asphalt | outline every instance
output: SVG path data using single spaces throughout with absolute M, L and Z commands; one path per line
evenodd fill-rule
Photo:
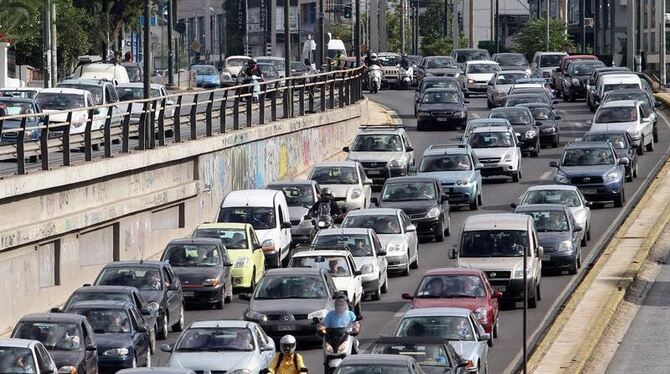
M 486 180 L 483 189 L 484 206 L 478 212 L 464 211 L 452 211 L 452 235 L 443 243 L 422 243 L 419 248 L 421 267 L 405 277 L 393 277 L 390 282 L 389 293 L 384 295 L 380 301 L 365 301 L 362 308 L 364 317 L 362 332 L 359 338 L 364 346 L 380 335 L 391 335 L 407 305 L 401 298 L 402 292 L 413 292 L 423 273 L 431 268 L 454 265 L 448 258 L 448 251 L 457 245 L 461 226 L 466 217 L 478 213 L 511 212 L 510 203 L 515 201 L 529 186 L 551 182 L 553 172 L 548 165 L 550 161 L 557 160 L 567 141 L 579 139 L 588 128 L 586 121 L 592 119 L 592 114 L 582 101 L 574 103 L 559 103 L 557 109 L 562 118 L 559 124 L 561 135 L 561 145 L 558 149 L 543 148 L 538 158 L 524 158 L 522 162 L 523 178 L 519 183 L 513 183 L 508 179 L 496 179 Z M 373 100 L 396 111 L 408 130 L 418 159 L 429 144 L 453 142 L 459 133 L 454 131 L 436 132 L 417 132 L 413 111 L 413 91 L 383 91 L 379 94 L 368 96 Z M 499 335 L 489 353 L 489 373 L 503 373 L 522 349 L 522 309 L 504 310 L 501 314 Z M 537 329 L 557 298 L 566 287 L 571 277 L 567 275 L 544 276 L 542 282 L 542 298 L 537 309 L 528 310 L 528 328 L 529 334 Z M 639 162 L 640 178 L 625 185 L 627 196 L 632 196 L 659 158 L 662 152 L 667 152 L 670 142 L 670 130 L 663 117 L 659 122 L 660 143 L 657 144 L 656 151 L 641 156 Z M 592 209 L 592 241 L 581 250 L 585 259 L 594 245 L 603 234 L 621 209 L 613 208 L 611 204 Z M 234 297 L 233 302 L 225 307 L 223 311 L 209 310 L 188 310 L 187 322 L 216 319 L 240 319 L 248 304 Z M 322 354 L 319 347 L 301 347 L 311 373 L 322 373 Z M 469 120 L 487 116 L 486 101 L 482 98 L 470 98 L 469 109 Z M 169 356 L 161 352 L 154 360 L 154 365 L 165 365 Z M 177 333 L 171 333 L 167 342 L 175 342 Z

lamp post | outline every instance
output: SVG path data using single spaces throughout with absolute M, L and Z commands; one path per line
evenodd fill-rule
M 355 47 L 356 67 L 361 65 L 361 14 L 360 0 L 355 0 L 355 11 L 356 15 L 355 22 L 354 43 Z
M 548 51 L 550 50 L 549 43 L 550 45 L 550 1 L 552 0 L 545 0 L 546 2 L 546 22 L 545 43 L 545 50 Z

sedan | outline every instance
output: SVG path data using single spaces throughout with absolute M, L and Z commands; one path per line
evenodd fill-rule
M 521 53 L 496 53 L 492 55 L 491 60 L 497 62 L 503 71 L 515 70 L 519 70 L 523 71 L 527 74 L 531 74 L 530 65 L 525 56 Z
M 415 92 L 414 102 L 414 111 L 416 115 L 417 106 L 423 94 L 427 89 L 434 88 L 449 88 L 460 89 L 460 84 L 457 78 L 441 76 L 442 77 L 427 77 L 423 79 L 417 88 Z
M 275 343 L 263 330 L 257 323 L 245 321 L 219 320 L 215 321 L 202 321 L 191 324 L 179 337 L 174 345 L 163 344 L 160 350 L 171 353 L 167 365 L 172 368 L 188 368 L 200 373 L 205 372 L 256 373 L 268 366 L 275 352 Z
M 511 123 L 519 142 L 522 152 L 527 152 L 533 157 L 538 157 L 540 150 L 540 139 L 534 118 L 529 108 L 525 107 L 506 107 L 502 108 L 496 108 L 492 110 L 489 116 L 491 118 L 502 118 L 506 119 Z
M 540 146 L 550 146 L 553 148 L 557 148 L 560 143 L 560 129 L 556 121 L 562 118 L 560 115 L 556 115 L 552 107 L 546 104 L 540 104 L 537 103 L 533 104 L 520 104 L 519 107 L 527 107 L 530 109 L 535 121 L 535 127 L 539 130 L 540 138 Z
M 411 374 L 423 374 L 425 372 L 418 364 L 414 358 L 401 355 L 385 354 L 366 354 L 364 355 L 355 355 L 347 356 L 340 364 L 334 373 L 337 374 L 367 374 L 372 373 Z
M 417 78 L 419 82 L 428 77 L 439 77 L 443 76 L 454 77 L 458 76 L 460 72 L 455 60 L 451 57 L 447 56 L 430 56 L 423 59 L 423 60 L 416 71 Z
M 5 116 L 9 116 L 25 114 L 36 114 L 35 116 L 27 117 L 25 124 L 26 128 L 24 136 L 24 141 L 34 141 L 40 138 L 41 132 L 39 127 L 43 120 L 39 115 L 41 111 L 39 104 L 36 99 L 7 96 L 2 96 L 0 99 L 0 106 L 4 107 Z M 0 144 L 16 144 L 19 134 L 19 130 L 22 125 L 22 119 L 5 119 L 3 123 L 1 139 Z M 13 128 L 17 132 L 12 132 Z
M 50 355 L 49 355 L 41 341 L 11 338 L 8 339 L 0 339 L 0 370 L 4 373 L 35 373 L 54 374 L 58 373 L 58 368 Z
M 547 95 L 542 92 L 532 93 L 524 93 L 512 92 L 507 98 L 505 102 L 505 107 L 513 107 L 517 106 L 521 104 L 536 103 L 542 103 L 546 104 L 553 105 L 551 100 L 549 99 Z
M 192 65 L 191 70 L 195 72 L 196 80 L 196 86 L 206 88 L 217 88 L 221 86 L 221 83 L 219 73 L 214 66 L 210 65 Z
M 417 131 L 423 130 L 427 124 L 443 123 L 446 128 L 452 127 L 464 129 L 467 121 L 467 107 L 464 105 L 470 101 L 463 99 L 458 89 L 431 88 L 426 90 L 417 104 L 416 114 L 417 120 Z
M 638 177 L 638 156 L 631 137 L 626 131 L 618 130 L 605 130 L 603 131 L 590 131 L 585 134 L 582 140 L 585 141 L 609 141 L 612 145 L 619 158 L 628 158 L 630 162 L 626 167 L 626 181 L 631 182 Z
M 440 339 L 425 337 L 416 337 L 412 338 L 406 337 L 399 338 L 395 337 L 379 337 L 367 351 L 372 354 L 392 354 L 411 357 L 417 360 L 423 371 L 428 374 L 466 374 L 468 362 L 463 360 L 455 350 L 452 345 Z
M 360 162 L 356 161 L 333 161 L 320 163 L 314 166 L 307 179 L 317 182 L 321 189 L 327 187 L 331 189 L 335 200 L 341 208 L 348 210 L 363 209 L 367 208 L 371 200 L 371 186 L 373 182 L 366 174 Z
M 489 109 L 503 105 L 510 90 L 518 79 L 529 78 L 525 71 L 517 70 L 512 70 L 510 71 L 503 71 L 496 73 L 492 79 L 488 82 L 487 95 L 487 106 Z
M 654 151 L 654 124 L 656 121 L 657 115 L 647 103 L 642 101 L 627 100 L 625 101 L 612 101 L 602 104 L 596 112 L 593 121 L 586 122 L 591 126 L 589 131 L 614 130 L 625 130 L 630 134 L 639 155 L 643 154 L 645 150 L 650 151 Z
M 574 102 L 577 98 L 586 98 L 588 80 L 595 70 L 597 68 L 601 68 L 605 67 L 604 63 L 596 60 L 597 61 L 577 61 L 570 63 L 566 72 L 562 79 L 562 83 L 561 86 L 563 98 L 566 101 Z

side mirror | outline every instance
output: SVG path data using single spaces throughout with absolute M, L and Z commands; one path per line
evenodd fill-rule
M 408 172 L 411 173 L 416 173 L 417 171 L 417 170 L 416 166 L 412 165 L 410 166 L 408 166 Z
M 535 126 L 540 126 L 544 123 L 540 121 L 536 121 L 535 124 Z
M 488 86 L 492 86 L 495 84 L 491 81 L 488 81 L 487 84 Z
M 451 251 L 450 256 L 449 254 L 449 259 L 457 259 L 458 255 L 456 247 L 455 249 L 454 247 Z
M 484 334 L 480 334 L 480 341 L 489 341 L 491 339 L 491 335 L 487 333 L 482 333 Z
M 554 116 L 555 120 L 561 120 L 562 118 L 562 116 L 558 115 L 556 115 Z
M 363 273 L 359 270 L 355 270 L 353 273 L 354 276 L 361 276 L 362 274 Z
M 408 225 L 405 230 L 407 232 L 416 232 L 417 228 L 415 225 Z
M 291 229 L 292 226 L 290 222 L 283 222 L 280 227 L 282 229 Z
M 467 100 L 463 100 L 464 103 L 466 104 L 470 103 L 470 101 L 466 99 Z
M 578 225 L 574 227 L 574 232 L 579 232 L 583 231 L 583 228 L 579 225 Z
M 95 345 L 89 344 L 85 346 L 85 350 L 88 351 L 96 351 L 97 349 L 97 347 Z
M 151 315 L 152 311 L 145 307 L 144 307 L 140 309 L 140 311 L 142 315 Z
M 254 245 L 254 250 L 257 250 L 262 249 L 262 244 L 258 243 Z
M 175 283 L 173 283 L 171 284 L 167 287 L 168 292 L 169 291 L 175 291 L 179 290 L 179 288 L 177 284 Z
M 147 332 L 147 330 L 146 326 L 138 325 L 140 326 L 137 326 L 136 330 L 139 332 Z
M 304 367 L 303 367 L 301 368 L 300 368 L 299 372 L 302 373 L 308 373 L 308 368 Z
M 50 313 L 62 313 L 63 311 L 64 310 L 60 307 L 54 307 L 50 309 Z
M 276 349 L 273 346 L 268 344 L 269 345 L 265 345 L 260 349 L 265 352 L 266 351 L 273 351 Z
M 167 344 L 161 344 L 160 349 L 160 350 L 164 352 L 168 352 L 168 353 L 173 351 L 173 347 L 171 345 Z
M 222 266 L 227 267 L 232 267 L 233 265 L 233 263 L 227 262 Z
M 441 197 L 440 202 L 443 203 L 448 202 L 448 196 L 447 194 L 443 194 Z
M 483 164 L 479 163 L 478 163 L 474 165 L 475 169 L 475 170 L 479 170 L 483 169 Z
M 251 295 L 247 293 L 240 293 L 239 295 L 239 299 L 245 301 L 250 301 L 251 299 Z
M 373 183 L 373 181 L 371 179 L 367 178 L 363 181 L 364 186 L 365 185 L 372 185 Z
M 551 161 L 549 164 L 549 166 L 553 168 L 557 168 L 559 167 L 557 162 L 555 161 Z
M 492 295 L 492 298 L 497 299 L 501 298 L 503 297 L 503 293 L 500 291 L 494 291 Z
M 346 153 L 350 152 L 350 148 L 347 146 L 343 147 L 343 152 L 348 152 Z
M 97 115 L 101 113 L 100 111 L 101 110 L 97 108 L 93 110 L 93 112 L 96 116 Z
M 626 157 L 622 157 L 624 158 L 619 159 L 618 163 L 619 165 L 623 165 L 625 166 L 630 164 L 630 160 Z
M 414 148 L 412 146 L 408 146 L 407 148 L 406 146 L 406 152 L 410 152 L 414 151 Z
M 587 125 L 591 126 L 593 123 L 593 121 L 591 120 L 587 120 L 586 123 Z
M 402 293 L 402 299 L 409 300 L 413 300 L 414 297 L 411 294 L 407 293 Z
M 376 197 L 372 197 L 369 202 L 377 207 L 379 207 L 380 204 L 378 199 Z
M 542 258 L 544 254 L 544 250 L 542 246 L 538 246 L 537 249 L 537 257 Z
M 386 256 L 387 254 L 386 250 L 382 249 L 381 249 L 377 251 L 377 256 Z
M 586 207 L 591 207 L 593 206 L 593 202 L 591 201 L 587 201 L 585 204 Z
M 313 317 L 312 320 L 313 323 L 318 324 L 322 321 L 317 317 Z
M 552 104 L 557 104 L 560 102 L 556 99 L 553 99 L 552 102 Z
M 519 206 L 518 205 L 517 203 L 511 203 L 510 206 L 515 209 Z

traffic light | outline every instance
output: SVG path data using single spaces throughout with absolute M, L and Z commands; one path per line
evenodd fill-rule
M 344 17 L 348 19 L 352 18 L 352 7 L 350 5 L 346 5 L 344 8 Z

